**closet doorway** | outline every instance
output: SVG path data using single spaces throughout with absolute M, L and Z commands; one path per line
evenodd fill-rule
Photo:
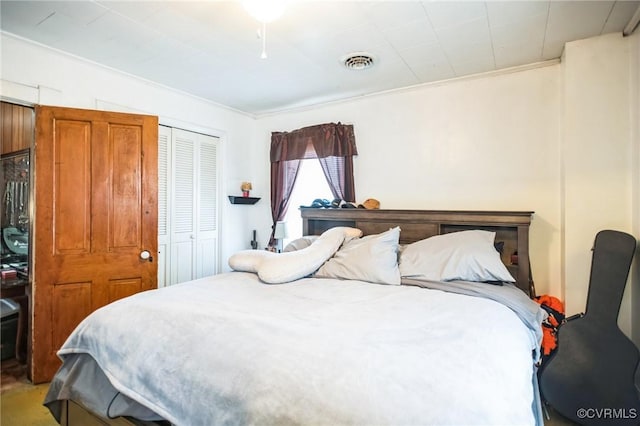
M 219 213 L 218 157 L 219 138 L 213 136 L 160 125 L 159 129 L 158 154 L 158 287 L 163 287 L 194 279 L 216 274 L 219 266 L 219 240 L 218 231 Z

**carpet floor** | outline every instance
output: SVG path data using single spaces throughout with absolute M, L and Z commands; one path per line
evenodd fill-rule
M 0 425 L 5 426 L 54 426 L 58 424 L 52 416 L 47 408 L 41 405 L 48 389 L 48 384 L 34 385 L 26 378 L 26 366 L 13 359 L 2 361 L 1 368 L 2 372 L 0 386 Z
M 48 384 L 34 385 L 29 384 L 14 388 L 2 393 L 0 397 L 1 414 L 0 415 L 0 424 L 3 426 L 56 426 L 58 424 L 45 406 L 41 405 L 48 390 Z

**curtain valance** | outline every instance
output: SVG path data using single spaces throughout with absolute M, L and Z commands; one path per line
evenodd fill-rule
M 312 158 L 341 157 L 349 157 L 357 155 L 353 125 L 346 125 L 339 123 L 329 123 L 302 128 L 288 132 L 272 132 L 270 158 L 272 163 L 280 161 L 287 161 Z

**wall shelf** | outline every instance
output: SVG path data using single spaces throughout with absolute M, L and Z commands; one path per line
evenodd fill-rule
M 229 195 L 228 197 L 231 203 L 234 204 L 241 204 L 252 205 L 259 201 L 261 199 L 258 197 L 251 197 L 235 196 Z

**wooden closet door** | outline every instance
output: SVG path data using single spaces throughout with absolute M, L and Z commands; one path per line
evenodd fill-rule
M 157 264 L 154 258 L 157 251 L 157 117 L 64 108 L 36 107 L 35 187 L 36 222 L 34 231 L 32 377 L 34 384 L 49 381 L 60 365 L 56 352 L 79 322 L 96 309 L 116 300 L 157 286 Z M 152 258 L 145 260 L 140 256 L 146 250 Z

